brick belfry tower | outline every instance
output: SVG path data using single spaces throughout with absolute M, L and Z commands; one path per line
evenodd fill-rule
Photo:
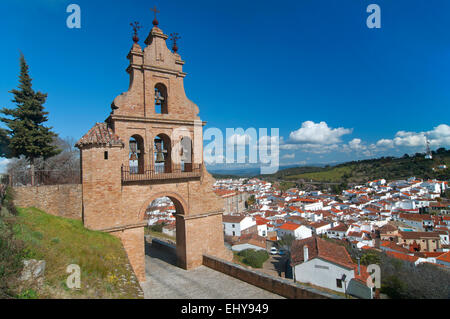
M 83 221 L 86 228 L 109 232 L 121 239 L 132 266 L 140 282 L 145 281 L 144 219 L 147 208 L 158 197 L 170 197 L 176 209 L 176 226 L 177 258 L 179 266 L 186 269 L 191 269 L 201 265 L 203 253 L 230 260 L 231 254 L 224 246 L 222 219 L 224 203 L 212 190 L 214 180 L 205 168 L 203 161 L 203 141 L 202 128 L 205 123 L 200 120 L 198 107 L 186 97 L 183 82 L 186 75 L 182 70 L 184 62 L 177 52 L 176 39 L 174 35 L 173 53 L 166 45 L 167 36 L 158 27 L 156 16 L 151 31 L 145 42 L 146 46 L 143 50 L 138 43 L 136 23 L 134 43 L 127 57 L 131 63 L 127 69 L 130 76 L 130 83 L 128 91 L 116 97 L 111 106 L 112 112 L 105 122 L 97 124 L 77 142 L 76 146 L 80 149 L 81 159 L 83 199 Z

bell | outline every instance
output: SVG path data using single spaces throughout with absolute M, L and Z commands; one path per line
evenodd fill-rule
M 164 153 L 162 151 L 158 151 L 156 155 L 156 161 L 154 162 L 159 163 L 163 163 L 165 162 Z
M 130 161 L 137 161 L 138 159 L 138 158 L 136 153 L 132 153 L 130 157 Z
M 132 153 L 136 153 L 137 151 L 137 142 L 135 140 L 131 140 L 133 141 L 130 141 L 129 146 L 130 146 L 130 150 Z
M 155 104 L 158 105 L 162 105 L 162 104 L 164 101 L 164 97 L 162 96 L 160 91 L 156 89 L 155 90 Z
M 162 146 L 163 141 L 161 139 L 157 139 L 156 141 L 155 139 L 156 154 L 156 158 L 155 162 L 158 163 L 164 163 L 165 161 L 165 157 L 164 153 L 167 153 L 167 150 L 164 150 Z

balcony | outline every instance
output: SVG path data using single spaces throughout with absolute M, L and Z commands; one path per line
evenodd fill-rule
M 181 165 L 174 165 L 174 163 L 171 167 L 166 166 L 152 167 L 154 166 L 142 167 L 133 167 L 121 166 L 121 176 L 122 182 L 152 181 L 156 181 L 178 179 L 187 179 L 200 178 L 202 174 L 202 164 L 186 164 L 184 171 L 181 169 Z

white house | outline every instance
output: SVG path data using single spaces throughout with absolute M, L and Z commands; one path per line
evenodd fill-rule
M 301 239 L 308 238 L 312 236 L 312 232 L 310 228 L 306 227 L 305 225 L 301 225 L 296 223 L 288 222 L 286 222 L 278 228 L 277 233 L 278 237 L 281 238 L 285 236 L 286 235 L 291 235 L 295 237 L 297 239 Z
M 240 236 L 244 233 L 248 233 L 253 225 L 256 230 L 256 222 L 254 218 L 246 216 L 240 215 L 223 215 L 223 219 L 224 231 L 225 236 Z
M 324 240 L 315 236 L 310 238 L 305 239 L 294 242 L 291 249 L 291 263 L 296 282 L 308 283 L 335 291 L 352 295 L 362 298 L 373 299 L 373 290 L 365 284 L 368 276 L 367 270 L 364 266 L 359 267 L 353 263 L 350 256 L 344 247 Z
M 317 222 L 310 224 L 310 227 L 313 233 L 318 235 L 326 233 L 328 230 L 332 228 L 332 223 L 325 221 L 319 221 L 321 222 Z
M 340 224 L 327 230 L 327 237 L 331 238 L 340 239 L 344 238 L 346 234 L 347 230 L 348 227 L 344 224 L 342 223 Z

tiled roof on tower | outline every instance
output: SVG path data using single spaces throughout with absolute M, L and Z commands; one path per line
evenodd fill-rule
M 122 146 L 124 145 L 123 141 L 119 138 L 107 124 L 108 123 L 97 123 L 74 145 L 79 148 L 88 145 L 101 145 L 118 146 Z

